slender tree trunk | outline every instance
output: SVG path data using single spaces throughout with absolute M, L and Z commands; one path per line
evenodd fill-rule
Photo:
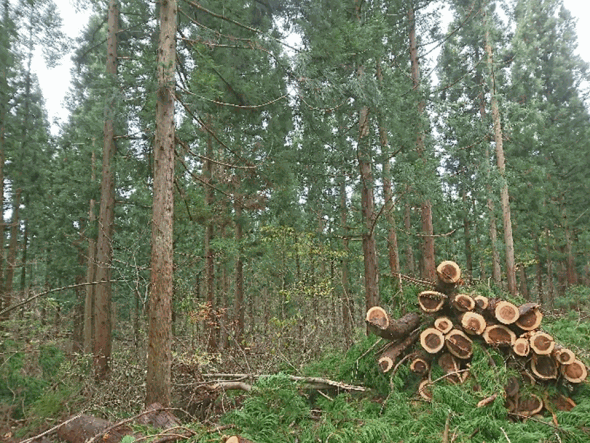
M 214 252 L 211 245 L 214 235 L 214 222 L 212 217 L 207 221 L 204 240 L 206 263 L 206 284 L 207 302 L 209 306 L 208 331 L 208 348 L 209 352 L 215 352 L 217 349 L 217 338 L 218 328 L 215 299 L 215 271 Z M 213 164 L 211 160 L 213 157 L 212 137 L 209 135 L 207 141 L 207 159 L 205 162 L 205 178 L 207 181 L 207 186 L 205 186 L 205 195 L 207 207 L 212 211 L 214 202 L 214 193 L 212 188 L 213 180 Z
M 547 263 L 547 302 L 548 306 L 552 308 L 554 305 L 555 296 L 555 292 L 553 276 L 553 263 L 552 259 L 551 254 L 550 240 L 549 229 L 546 229 L 546 237 L 547 241 L 546 245 Z
M 388 255 L 390 271 L 392 279 L 396 279 L 400 272 L 400 264 L 396 224 L 394 212 L 394 199 L 391 178 L 391 166 L 389 154 L 390 149 L 387 135 L 387 131 L 384 125 L 382 113 L 379 111 L 379 135 L 381 150 L 383 161 L 382 165 L 383 173 L 383 194 L 385 201 L 385 214 L 388 224 Z M 378 60 L 377 65 L 377 77 L 381 88 L 383 79 L 380 62 Z
M 572 286 L 577 284 L 578 280 L 575 263 L 575 258 L 573 250 L 574 250 L 571 231 L 568 220 L 566 208 L 565 207 L 562 209 L 562 213 L 564 232 L 565 242 L 566 264 L 566 274 L 567 286 Z
M 491 181 L 491 177 L 488 158 L 490 158 L 489 150 L 486 145 L 484 162 L 486 170 L 486 176 L 488 183 L 486 186 L 488 192 L 487 203 L 489 218 L 489 234 L 492 257 L 492 279 L 497 285 L 501 284 L 501 274 L 500 257 L 497 246 L 497 227 L 494 203 L 491 197 L 492 191 L 490 183 Z M 486 113 L 485 96 L 483 92 L 483 83 L 482 86 L 482 90 L 479 96 L 480 98 L 480 116 L 484 122 L 486 118 Z
M 75 291 L 76 297 L 76 304 L 74 310 L 74 323 L 72 339 L 73 343 L 72 348 L 73 352 L 79 352 L 83 351 L 84 345 L 84 296 L 85 292 L 83 287 L 79 286 Z M 80 220 L 80 225 L 79 238 L 76 245 L 77 249 L 79 270 L 75 277 L 76 284 L 83 284 L 85 277 L 83 271 L 86 260 L 83 248 L 84 240 L 83 220 Z
M 110 370 L 111 344 L 112 336 L 111 299 L 112 295 L 111 280 L 111 268 L 113 253 L 112 238 L 114 230 L 114 215 L 115 193 L 113 162 L 116 149 L 114 129 L 114 122 L 115 104 L 112 100 L 107 106 L 104 127 L 104 139 L 102 173 L 100 208 L 98 226 L 96 281 L 100 282 L 95 289 L 95 326 L 94 359 L 95 379 L 100 380 L 105 380 Z M 117 69 L 117 35 L 119 27 L 119 13 L 117 0 L 110 0 L 108 16 L 107 54 L 106 71 L 113 87 L 116 83 Z
M 9 308 L 12 303 L 12 296 L 14 272 L 16 262 L 18 243 L 18 236 L 19 212 L 21 197 L 21 190 L 19 187 L 15 192 L 14 198 L 9 248 L 7 258 L 6 280 L 5 281 L 4 290 L 3 309 Z M 4 320 L 8 319 L 9 315 L 7 312 L 0 320 Z
M 242 201 L 241 197 L 236 197 L 234 201 L 235 221 L 235 237 L 238 249 L 235 268 L 235 308 L 236 330 L 235 337 L 238 344 L 241 345 L 243 341 L 245 317 L 244 294 L 243 264 L 242 257 L 242 210 Z
M 341 265 L 342 312 L 344 335 L 345 341 L 348 347 L 352 342 L 352 333 L 354 326 L 354 322 L 352 300 L 350 292 L 349 277 L 349 262 L 348 258 L 349 252 L 349 246 L 347 217 L 348 213 L 346 191 L 346 183 L 343 177 L 340 183 L 340 202 L 341 224 L 343 232 L 343 255 Z
M 86 290 L 84 308 L 84 348 L 85 352 L 92 352 L 94 345 L 95 317 L 95 285 L 87 285 Z M 96 240 L 93 236 L 88 238 L 88 249 L 86 265 L 86 283 L 94 282 L 96 277 Z M 93 227 L 96 221 L 95 206 L 95 199 L 90 199 L 89 208 L 88 226 Z M 91 163 L 91 183 L 94 184 L 96 180 L 95 167 L 95 153 L 93 149 Z
M 406 257 L 406 263 L 407 271 L 409 275 L 415 275 L 415 263 L 414 252 L 412 244 L 411 221 L 411 217 L 412 209 L 409 203 L 406 203 L 404 210 L 404 227 L 406 231 L 407 235 L 406 249 L 405 253 Z
M 523 263 L 519 266 L 520 288 L 520 293 L 524 298 L 525 300 L 530 301 L 530 294 L 528 288 L 528 284 L 526 270 L 526 269 Z
M 160 4 L 160 29 L 158 53 L 158 83 L 156 113 L 156 129 L 154 147 L 154 172 L 151 253 L 151 286 L 149 302 L 148 347 L 146 389 L 146 406 L 156 402 L 169 407 L 171 396 L 172 335 L 171 331 L 173 286 L 173 242 L 175 129 L 174 123 L 177 5 L 175 0 L 162 0 Z
M 504 238 L 506 253 L 506 264 L 508 291 L 513 295 L 517 294 L 515 260 L 511 218 L 508 187 L 503 146 L 503 137 L 500 113 L 497 100 L 497 94 L 495 81 L 493 53 L 488 30 L 486 28 L 485 39 L 485 47 L 487 55 L 487 61 L 491 76 L 491 98 L 492 116 L 494 127 L 494 135 L 496 151 L 497 165 L 500 175 L 503 181 L 501 193 L 501 203 L 503 215 Z
M 24 228 L 22 246 L 21 272 L 20 279 L 20 288 L 23 293 L 26 289 L 26 275 L 27 257 L 27 253 L 29 237 L 28 225 L 28 221 L 26 218 L 23 223 L 24 224 Z M 25 208 L 27 205 L 25 202 Z
M 543 289 L 542 266 L 542 259 L 540 253 L 540 248 L 538 239 L 533 233 L 533 239 L 535 247 L 536 264 L 536 271 L 537 293 L 538 300 L 541 304 L 543 301 Z
M 465 214 L 463 220 L 464 234 L 465 256 L 466 257 L 465 268 L 467 276 L 466 277 L 466 281 L 472 279 L 473 275 L 473 258 L 471 242 L 471 221 L 469 217 L 469 199 L 465 191 L 462 197 L 465 210 Z
M 432 213 L 432 206 L 430 200 L 427 196 L 422 196 L 423 200 L 421 204 L 422 252 L 422 278 L 434 281 L 436 280 L 436 273 L 435 254 L 433 230 Z M 415 18 L 414 8 L 411 6 L 408 13 L 410 26 L 409 35 L 410 50 L 411 72 L 414 90 L 418 90 L 420 86 L 420 75 L 418 53 L 418 48 L 416 35 Z M 424 130 L 420 122 L 417 134 L 416 147 L 418 153 L 425 164 L 427 161 L 424 142 Z M 425 103 L 421 98 L 418 104 L 419 119 L 424 115 L 425 107 Z

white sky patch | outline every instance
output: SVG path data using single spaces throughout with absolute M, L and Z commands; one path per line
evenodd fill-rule
M 70 54 L 65 54 L 59 65 L 52 69 L 46 69 L 42 57 L 38 56 L 33 59 L 33 69 L 37 74 L 44 97 L 50 122 L 66 122 L 69 113 L 65 107 L 64 101 L 70 85 L 71 79 L 70 71 L 73 67 Z M 577 52 L 585 61 L 590 63 L 590 26 L 585 25 L 585 18 L 590 16 L 590 0 L 563 0 L 564 5 L 577 20 L 578 47 Z M 69 37 L 74 38 L 78 37 L 90 18 L 90 11 L 77 11 L 71 0 L 55 0 L 63 22 L 63 30 Z M 296 40 L 287 40 L 289 44 L 299 47 L 302 43 Z M 56 134 L 59 126 L 52 124 L 52 133 Z

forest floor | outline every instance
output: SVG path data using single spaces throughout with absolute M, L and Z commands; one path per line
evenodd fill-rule
M 253 442 L 377 442 L 386 441 L 412 443 L 427 442 L 504 442 L 517 443 L 562 442 L 587 443 L 590 439 L 590 389 L 587 384 L 555 386 L 541 383 L 529 389 L 543 396 L 562 391 L 577 404 L 571 411 L 553 411 L 525 419 L 510 414 L 501 395 L 484 407 L 476 407 L 481 400 L 502 392 L 510 374 L 500 353 L 475 346 L 470 372 L 475 375 L 461 385 L 450 384 L 444 377 L 432 387 L 432 401 L 427 402 L 416 393 L 419 380 L 404 363 L 388 374 L 381 373 L 376 362 L 377 351 L 382 344 L 376 336 L 366 337 L 360 328 L 354 345 L 345 352 L 339 345 L 337 337 L 323 338 L 326 344 L 314 352 L 288 344 L 289 332 L 283 324 L 281 341 L 271 331 L 246 349 L 236 347 L 217 354 L 206 353 L 196 342 L 178 335 L 175 347 L 173 369 L 174 388 L 173 413 L 182 422 L 185 433 L 181 440 L 191 442 L 223 442 L 231 435 L 239 435 Z M 103 418 L 114 423 L 134 416 L 143 410 L 145 395 L 143 349 L 120 337 L 115 342 L 111 377 L 99 386 L 92 380 L 90 355 L 69 353 L 70 338 L 51 325 L 43 326 L 29 318 L 15 318 L 2 333 L 0 349 L 0 441 L 9 443 L 27 440 L 81 413 Z M 577 308 L 546 312 L 543 327 L 561 343 L 571 348 L 588 365 L 590 358 L 589 288 L 582 288 L 567 303 Z M 367 388 L 366 392 L 350 392 L 334 387 L 319 387 L 293 377 L 315 377 Z M 131 424 L 132 430 L 147 435 L 158 436 L 160 431 L 143 425 Z M 237 379 L 244 384 L 240 389 L 219 389 L 220 382 Z M 60 441 L 55 433 L 50 433 L 44 443 Z M 497 367 L 490 367 L 489 358 L 494 358 Z M 127 437 L 125 443 L 141 440 Z M 434 380 L 444 374 L 432 373 Z

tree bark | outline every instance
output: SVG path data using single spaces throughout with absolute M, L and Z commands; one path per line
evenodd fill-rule
M 205 280 L 208 308 L 207 328 L 208 334 L 208 348 L 209 352 L 215 352 L 217 349 L 217 320 L 215 310 L 215 267 L 214 252 L 211 245 L 214 235 L 214 223 L 212 215 L 206 222 L 204 243 L 205 249 L 205 256 L 206 276 Z M 207 160 L 205 160 L 205 169 L 204 173 L 207 184 L 205 187 L 205 196 L 206 204 L 210 211 L 213 211 L 214 197 L 214 193 L 212 188 L 213 182 L 213 163 L 211 160 L 213 157 L 212 137 L 209 135 L 207 139 Z
M 344 254 L 342 258 L 341 267 L 342 308 L 343 323 L 345 340 L 348 347 L 352 342 L 352 331 L 354 326 L 353 309 L 350 293 L 348 262 L 349 245 L 347 219 L 348 210 L 347 206 L 346 189 L 346 183 L 344 178 L 342 178 L 340 184 L 340 201 L 341 223 L 344 232 L 343 241 L 343 250 Z
M 12 294 L 14 273 L 14 269 L 16 265 L 16 261 L 18 241 L 18 232 L 19 212 L 21 197 L 21 188 L 15 190 L 13 205 L 13 208 L 9 248 L 7 258 L 6 278 L 4 286 L 3 303 L 2 309 L 5 310 L 12 304 Z M 0 320 L 4 320 L 8 319 L 9 315 L 7 312 Z
M 156 128 L 154 148 L 154 181 L 153 212 L 152 216 L 151 287 L 149 304 L 148 348 L 146 388 L 146 406 L 157 402 L 166 407 L 170 404 L 171 394 L 171 361 L 172 357 L 171 310 L 173 291 L 173 239 L 175 128 L 174 124 L 176 37 L 177 6 L 175 0 L 162 0 L 160 4 L 160 29 L 158 55 L 158 82 L 156 116 Z
M 234 203 L 235 219 L 235 237 L 238 248 L 235 269 L 235 305 L 236 327 L 235 337 L 238 344 L 241 344 L 243 340 L 245 316 L 244 315 L 245 311 L 244 302 L 244 285 L 243 272 L 242 249 L 241 245 L 243 232 L 242 231 L 242 222 L 241 218 L 242 214 L 242 202 L 241 198 L 236 198 Z
M 421 205 L 422 247 L 422 278 L 435 282 L 436 274 L 435 255 L 433 229 L 432 212 L 432 206 L 428 197 L 424 196 Z M 420 86 L 420 75 L 415 20 L 414 8 L 411 5 L 408 14 L 410 25 L 409 35 L 410 49 L 411 73 L 413 84 L 413 89 L 418 90 Z M 428 162 L 427 161 L 424 142 L 424 130 L 420 124 L 417 132 L 416 147 L 418 153 L 424 163 Z M 420 98 L 418 105 L 419 118 L 421 119 L 424 114 L 425 108 L 425 102 Z
M 84 309 L 84 348 L 85 352 L 92 352 L 94 344 L 95 318 L 95 285 L 88 285 L 86 289 Z M 86 267 L 86 283 L 94 282 L 96 277 L 96 239 L 93 237 L 88 237 L 88 249 Z M 89 205 L 89 211 L 88 226 L 92 227 L 96 221 L 95 208 L 95 200 L 91 199 Z M 96 179 L 95 168 L 95 153 L 93 150 L 91 161 L 91 183 L 94 183 Z
M 485 47 L 487 55 L 487 63 L 490 71 L 491 79 L 491 102 L 497 163 L 498 170 L 503 181 L 501 193 L 501 203 L 503 215 L 504 238 L 506 254 L 506 267 L 508 291 L 513 295 L 517 295 L 515 259 L 509 198 L 508 185 L 506 175 L 506 165 L 503 146 L 503 136 L 501 120 L 497 97 L 493 59 L 493 52 L 490 40 L 489 32 L 486 28 L 485 39 Z
M 110 370 L 112 321 L 111 316 L 111 298 L 112 294 L 111 281 L 111 267 L 113 255 L 112 239 L 114 231 L 114 210 L 115 200 L 114 167 L 113 163 L 116 150 L 114 124 L 115 105 L 113 99 L 106 105 L 106 116 L 104 124 L 104 139 L 102 173 L 100 207 L 98 227 L 96 281 L 100 282 L 95 289 L 95 338 L 93 351 L 95 376 L 96 380 L 105 380 Z M 107 56 L 106 71 L 113 87 L 116 83 L 117 69 L 117 36 L 119 28 L 119 13 L 117 0 L 110 0 L 108 14 Z

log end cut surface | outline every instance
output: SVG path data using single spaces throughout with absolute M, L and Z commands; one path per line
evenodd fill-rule
M 455 262 L 451 261 L 443 261 L 438 265 L 437 270 L 437 275 L 439 279 L 445 283 L 450 284 L 454 284 L 458 283 L 461 279 L 461 270 L 459 266 Z
M 375 306 L 370 308 L 367 312 L 366 317 L 366 321 L 373 325 L 382 329 L 386 329 L 389 325 L 389 317 L 384 309 L 377 306 Z
M 442 309 L 446 295 L 439 292 L 433 291 L 423 291 L 418 295 L 418 299 L 420 307 L 423 311 L 427 313 L 431 313 L 436 312 Z
M 509 302 L 505 301 L 501 301 L 496 303 L 495 312 L 495 316 L 497 320 L 504 324 L 511 324 L 515 322 L 519 319 L 519 311 L 517 307 L 513 304 Z
M 584 364 L 580 360 L 575 360 L 574 362 L 561 368 L 563 376 L 569 381 L 573 383 L 580 383 L 586 380 L 587 376 L 587 370 Z
M 441 331 L 437 329 L 433 328 L 427 328 L 421 333 L 420 338 L 420 342 L 423 348 L 429 353 L 434 354 L 440 351 L 443 347 L 445 343 L 445 338 Z

